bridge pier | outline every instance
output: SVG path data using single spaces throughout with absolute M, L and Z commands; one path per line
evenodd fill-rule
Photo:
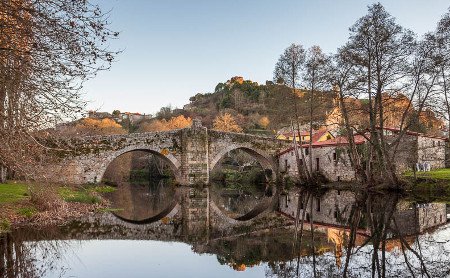
M 209 147 L 208 132 L 207 128 L 202 126 L 198 121 L 194 120 L 192 128 L 184 130 L 181 141 L 182 142 L 181 167 L 180 171 L 183 185 L 208 184 L 209 182 Z

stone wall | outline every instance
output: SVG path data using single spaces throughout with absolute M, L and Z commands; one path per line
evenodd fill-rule
M 432 169 L 437 169 L 445 167 L 446 147 L 446 141 L 442 139 L 427 137 L 418 137 L 418 150 L 417 154 L 419 163 L 423 163 L 425 162 L 430 163 Z
M 331 181 L 351 181 L 355 179 L 355 173 L 351 165 L 350 160 L 345 147 L 333 146 L 325 146 L 321 147 L 315 147 L 312 152 L 313 166 L 313 171 L 318 171 Z M 292 177 L 297 177 L 298 173 L 295 152 L 292 150 L 279 156 L 279 167 L 282 172 Z M 306 164 L 309 168 L 309 155 L 306 158 Z

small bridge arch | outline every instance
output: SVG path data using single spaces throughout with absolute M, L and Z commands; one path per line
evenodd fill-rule
M 241 150 L 253 157 L 261 166 L 265 171 L 270 170 L 272 174 L 270 178 L 275 180 L 276 176 L 275 174 L 277 169 L 275 163 L 272 159 L 262 152 L 249 146 L 245 145 L 230 145 L 222 149 L 211 158 L 210 163 L 210 171 L 212 171 L 220 160 L 225 157 L 227 153 L 236 150 Z
M 168 164 L 174 175 L 177 182 L 182 182 L 182 176 L 181 178 L 180 168 L 181 164 L 179 160 L 171 153 L 163 154 L 158 150 L 150 146 L 143 145 L 139 146 L 129 146 L 117 151 L 111 153 L 107 158 L 104 163 L 102 168 L 100 168 L 97 177 L 98 181 L 102 181 L 106 171 L 109 166 L 114 160 L 127 153 L 139 151 L 149 153 L 155 155 L 162 160 Z

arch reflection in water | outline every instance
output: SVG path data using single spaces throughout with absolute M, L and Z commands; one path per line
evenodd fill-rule
M 117 190 L 109 194 L 108 199 L 110 200 L 114 215 L 122 220 L 132 223 L 141 224 L 151 223 L 162 219 L 175 209 L 179 201 L 179 195 L 176 187 L 172 181 L 167 179 L 152 179 L 145 183 L 140 183 L 122 182 L 117 186 Z
M 272 177 L 272 167 L 270 160 L 256 152 L 246 148 L 235 148 L 232 146 L 222 152 L 220 159 L 213 159 L 211 166 L 212 167 L 211 178 L 213 182 L 210 188 L 210 196 L 212 201 L 218 210 L 222 211 L 227 217 L 241 221 L 250 220 L 264 211 L 272 204 L 275 187 L 269 183 Z
M 267 184 L 252 184 L 244 185 L 240 188 L 228 188 L 226 185 L 218 183 L 213 183 L 210 188 L 210 197 L 213 204 L 227 216 L 235 220 L 244 221 L 252 219 L 268 209 L 272 205 L 274 198 L 273 199 L 275 189 L 271 186 Z

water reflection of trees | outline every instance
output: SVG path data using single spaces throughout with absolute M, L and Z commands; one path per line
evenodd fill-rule
M 302 189 L 298 194 L 298 201 L 295 207 L 294 249 L 297 254 L 296 260 L 274 264 L 269 264 L 266 271 L 266 276 L 271 277 L 447 277 L 450 273 L 450 248 L 449 238 L 444 229 L 437 227 L 446 222 L 446 211 L 445 204 L 421 204 L 403 201 L 400 195 L 395 193 L 383 194 L 372 194 L 365 192 L 355 192 L 353 200 L 346 199 L 350 209 L 347 213 L 340 211 L 337 204 L 333 217 L 327 222 L 322 216 L 320 223 L 314 221 L 317 212 L 315 199 L 323 198 L 318 192 Z M 314 237 L 323 232 L 327 233 L 330 239 L 336 246 L 334 252 L 320 252 L 321 247 L 314 242 Z M 309 253 L 305 254 L 304 242 L 306 238 L 310 238 L 312 243 L 309 247 Z M 342 215 L 339 227 L 332 227 L 338 213 Z M 331 202 L 328 195 L 322 202 Z M 428 233 L 431 229 L 435 229 L 432 233 Z M 330 238 L 330 232 L 335 233 Z
M 48 229 L 44 232 L 32 229 L 28 230 L 22 229 L 19 231 L 15 231 L 0 235 L 0 277 L 11 278 L 18 277 L 27 278 L 42 277 L 50 273 L 55 274 L 59 272 L 61 276 L 66 271 L 65 267 L 58 263 L 64 253 L 67 252 L 67 246 L 63 241 L 51 240 L 46 240 L 49 236 L 59 238 L 59 233 L 57 229 Z

